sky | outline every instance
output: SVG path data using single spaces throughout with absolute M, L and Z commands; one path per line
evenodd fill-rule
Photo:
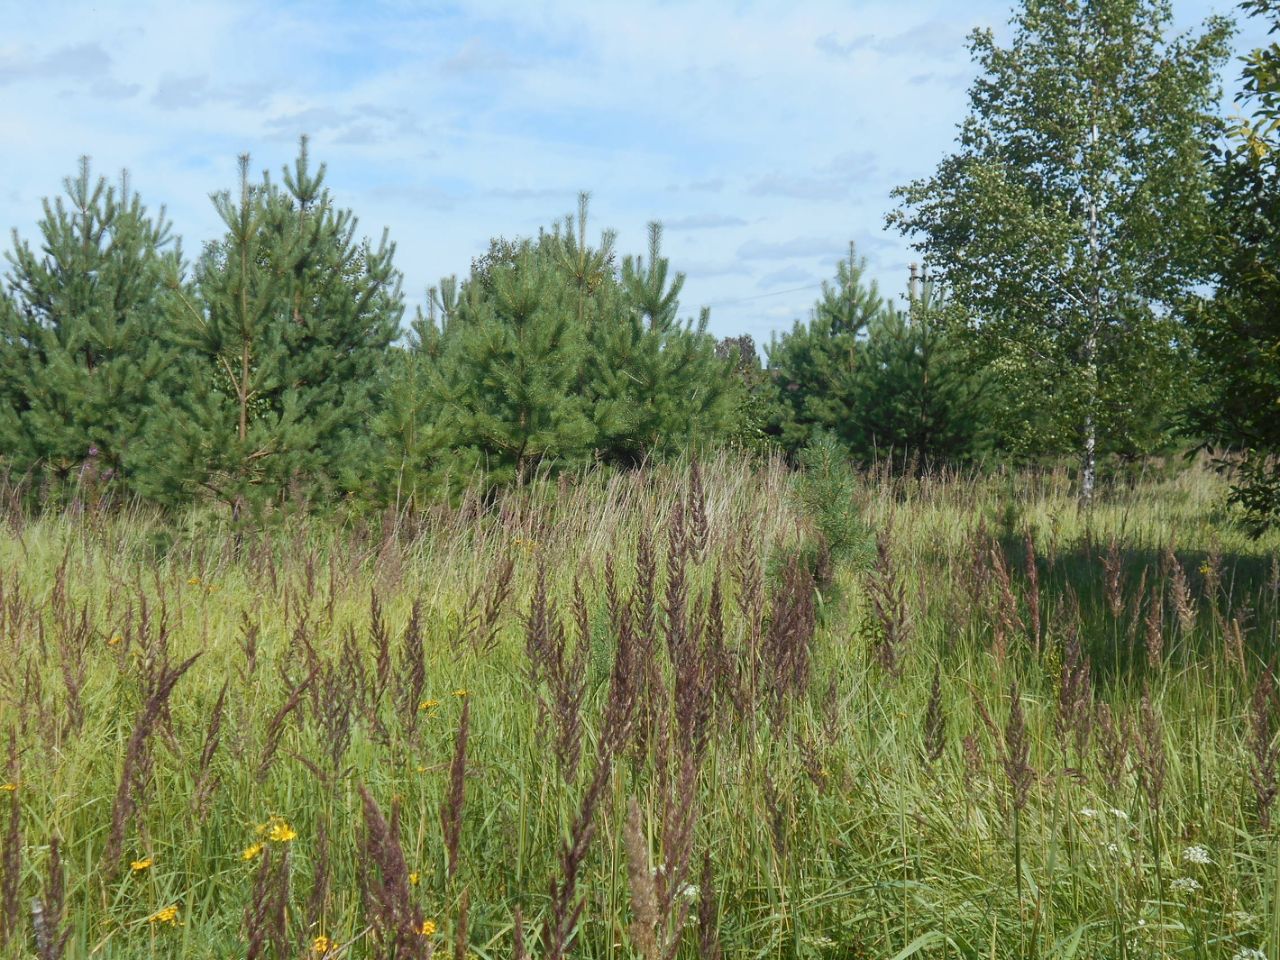
M 248 152 L 254 170 L 279 174 L 307 133 L 337 203 L 357 213 L 361 232 L 376 239 L 388 228 L 404 278 L 408 317 L 442 275 L 463 274 L 493 236 L 530 236 L 575 210 L 578 191 L 590 191 L 592 232 L 615 229 L 619 254 L 644 254 L 648 221 L 664 223 L 664 253 L 687 278 L 681 301 L 684 314 L 711 307 L 710 330 L 720 336 L 751 334 L 759 345 L 804 316 L 852 240 L 884 294 L 901 294 L 913 256 L 906 240 L 884 227 L 893 187 L 929 174 L 952 147 L 974 73 L 964 41 L 975 26 L 1006 34 L 1012 0 L 789 0 L 782 2 L 498 0 L 470 3 L 317 1 L 106 2 L 0 0 L 0 224 L 32 239 L 43 198 L 57 193 L 83 153 L 91 156 L 94 172 L 115 178 L 122 169 L 151 209 L 163 206 L 189 254 L 220 232 L 209 194 L 235 186 L 238 155 Z M 1231 2 L 1173 0 L 1177 29 L 1193 29 L 1210 14 L 1233 14 Z M 1235 39 L 1238 53 L 1262 43 L 1262 26 L 1245 21 Z M 1229 85 L 1240 71 L 1234 61 L 1224 71 Z

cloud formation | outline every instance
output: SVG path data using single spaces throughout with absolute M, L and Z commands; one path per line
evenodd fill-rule
M 954 59 L 964 52 L 968 25 L 961 21 L 938 19 L 915 24 L 906 30 L 889 35 L 866 33 L 855 34 L 845 41 L 835 32 L 824 33 L 815 40 L 814 45 L 820 52 L 838 59 L 848 59 L 860 51 L 867 50 L 884 55 Z
M 774 261 L 798 258 L 811 258 L 830 255 L 839 256 L 843 243 L 837 239 L 814 237 L 797 237 L 785 241 L 751 240 L 741 245 L 736 253 L 741 260 L 759 260 Z
M 216 84 L 205 74 L 168 74 L 161 77 L 156 84 L 150 100 L 153 105 L 163 110 L 188 110 L 199 109 L 214 103 L 220 103 L 246 110 L 258 110 L 265 106 L 271 92 L 271 87 L 265 83 Z
M 796 266 L 790 266 L 767 273 L 758 279 L 755 285 L 759 288 L 766 289 L 789 285 L 793 286 L 798 285 L 817 284 L 819 278 L 812 272 Z
M 702 230 L 747 226 L 747 221 L 739 216 L 711 213 L 691 214 L 661 220 L 665 231 L 679 231 Z
M 42 55 L 35 56 L 25 51 L 19 51 L 0 53 L 0 86 L 23 81 L 65 79 L 87 80 L 106 77 L 111 68 L 112 59 L 99 42 L 83 42 L 58 47 Z

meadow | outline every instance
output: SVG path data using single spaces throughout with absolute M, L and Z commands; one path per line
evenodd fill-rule
M 1280 535 L 1250 540 L 1223 511 L 1223 482 L 1202 468 L 1108 489 L 1083 513 L 1064 474 L 896 478 L 887 473 L 796 475 L 781 464 L 724 457 L 699 465 L 561 476 L 423 511 L 347 522 L 295 516 L 258 533 L 236 532 L 197 510 L 180 519 L 82 502 L 34 517 L 12 505 L 0 530 L 0 838 L 0 939 L 5 957 L 520 958 L 1250 958 L 1280 957 L 1280 697 L 1272 670 L 1280 620 Z

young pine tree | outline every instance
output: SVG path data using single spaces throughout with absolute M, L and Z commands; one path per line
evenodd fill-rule
M 379 248 L 354 240 L 355 220 L 349 211 L 337 210 L 323 184 L 324 168 L 311 172 L 304 138 L 294 170 L 285 170 L 283 190 L 265 177 L 261 185 L 250 184 L 247 156 L 241 158 L 239 194 L 217 193 L 213 200 L 227 233 L 205 250 L 189 283 L 175 276 L 171 284 L 181 295 L 175 323 L 175 341 L 184 352 L 189 387 L 174 406 L 151 420 L 147 455 L 160 493 L 179 499 L 202 489 L 240 514 L 246 506 L 260 507 L 292 490 L 323 494 L 359 479 L 352 472 L 370 454 L 364 426 L 372 412 L 373 391 L 403 310 L 398 277 L 385 236 Z
M 858 398 L 856 376 L 864 331 L 888 309 L 874 281 L 864 283 L 865 261 L 855 259 L 852 243 L 848 260 L 838 263 L 835 284 L 825 283 L 808 322 L 797 322 L 791 331 L 773 339 L 767 351 L 768 365 L 774 388 L 770 430 L 791 455 L 822 434 L 835 434 L 847 445 L 852 439 L 848 431 L 855 417 Z
M 132 480 L 127 469 L 146 408 L 172 388 L 172 353 L 163 345 L 169 299 L 163 277 L 181 258 L 162 211 L 153 219 L 123 174 L 118 188 L 91 176 L 88 158 L 83 158 L 78 176 L 65 179 L 65 196 L 44 203 L 38 251 L 15 235 L 6 281 L 10 295 L 0 299 L 0 458 L 17 474 L 40 474 L 55 482 L 66 480 L 89 462 L 100 477 L 109 471 Z
M 374 441 L 367 424 L 380 405 L 377 393 L 390 358 L 390 346 L 399 336 L 404 307 L 400 273 L 394 265 L 395 246 L 385 228 L 377 245 L 357 236 L 358 221 L 350 210 L 337 208 L 324 184 L 325 165 L 311 172 L 305 137 L 292 170 L 285 169 L 283 203 L 272 207 L 297 223 L 294 229 L 305 231 L 310 222 L 318 223 L 319 239 L 311 255 L 299 261 L 289 282 L 290 322 L 285 326 L 289 358 L 285 381 L 315 429 L 316 480 L 345 492 L 363 487 L 365 467 L 374 452 Z M 275 227 L 281 234 L 290 228 L 286 223 Z
M 433 288 L 428 295 L 428 313 L 418 310 L 404 345 L 390 350 L 387 365 L 379 380 L 377 409 L 369 424 L 375 441 L 373 456 L 367 463 L 359 500 L 381 507 L 391 503 L 397 511 L 418 509 L 444 485 L 440 470 L 448 442 L 440 423 L 440 405 L 433 387 L 439 367 L 443 340 L 438 318 L 438 292 Z
M 598 432 L 597 448 L 604 459 L 629 465 L 682 450 L 729 435 L 743 389 L 729 362 L 717 355 L 715 340 L 706 331 L 708 315 L 705 309 L 697 322 L 678 320 L 679 297 L 685 278 L 680 272 L 670 277 L 669 261 L 661 254 L 661 225 L 649 224 L 649 257 L 624 257 L 619 284 L 613 296 L 602 298 L 602 307 L 589 329 L 586 386 Z
M 577 319 L 582 308 L 574 287 L 540 246 L 526 240 L 471 274 L 455 298 L 445 296 L 438 360 L 432 386 L 438 404 L 443 442 L 454 452 L 456 469 L 482 469 L 490 483 L 521 482 L 540 467 L 580 461 L 590 449 L 595 433 L 578 386 L 585 345 L 584 329 Z
M 767 432 L 773 407 L 773 392 L 770 378 L 758 355 L 753 337 L 747 333 L 738 336 L 721 338 L 716 347 L 716 355 L 728 362 L 735 384 L 735 401 L 731 415 L 731 424 L 724 438 L 729 445 L 746 452 L 763 453 L 773 450 L 773 440 Z
M 858 363 L 849 442 L 855 456 L 865 462 L 887 456 L 920 469 L 975 462 L 990 448 L 985 377 L 970 359 L 956 331 L 955 305 L 949 304 L 931 281 L 926 281 L 917 295 L 913 282 L 906 311 L 888 308 L 872 319 Z
M 577 213 L 534 241 L 493 240 L 487 254 L 475 260 L 467 282 L 442 284 L 434 309 L 417 335 L 426 350 L 438 415 L 432 441 L 447 449 L 456 473 L 481 468 L 493 484 L 522 479 L 538 467 L 580 464 L 591 458 L 631 465 L 725 435 L 732 419 L 734 379 L 729 362 L 716 357 L 714 341 L 705 333 L 705 315 L 697 325 L 676 319 L 683 275 L 671 276 L 668 261 L 661 254 L 661 230 L 651 226 L 649 258 L 625 258 L 620 271 L 614 269 L 613 232 L 605 231 L 594 245 L 588 238 L 588 197 L 582 194 Z M 403 439 L 413 401 L 403 393 L 397 436 Z

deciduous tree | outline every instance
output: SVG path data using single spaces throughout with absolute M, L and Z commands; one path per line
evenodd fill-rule
M 1111 449 L 1147 449 L 1159 440 L 1149 429 L 1167 420 L 1179 381 L 1179 331 L 1172 312 L 1202 271 L 1201 249 L 1210 217 L 1206 149 L 1216 134 L 1217 70 L 1226 57 L 1230 23 L 1211 18 L 1197 35 L 1167 36 L 1172 18 L 1169 0 L 1026 0 L 1013 19 L 1011 42 L 1001 46 L 989 29 L 970 36 L 970 50 L 981 71 L 970 89 L 970 113 L 960 128 L 957 151 L 941 162 L 934 175 L 896 190 L 902 205 L 889 220 L 914 239 L 935 273 L 972 317 L 972 333 L 985 348 L 1007 403 L 1005 425 L 1022 433 L 1013 437 L 1029 452 L 1076 452 L 1080 465 L 1080 498 L 1087 503 L 1094 492 L 1097 456 Z

